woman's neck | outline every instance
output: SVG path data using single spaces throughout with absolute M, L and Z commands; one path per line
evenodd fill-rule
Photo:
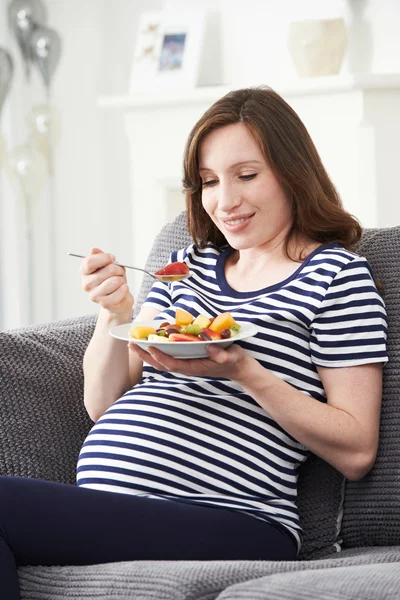
M 230 286 L 238 291 L 252 291 L 270 286 L 283 281 L 297 270 L 301 262 L 305 260 L 308 255 L 317 248 L 320 244 L 316 242 L 301 240 L 289 241 L 288 248 L 284 242 L 267 247 L 260 247 L 242 250 L 236 250 L 230 254 L 225 265 L 225 276 Z
M 320 243 L 298 236 L 292 236 L 286 244 L 286 238 L 280 239 L 274 239 L 267 243 L 257 247 L 241 250 L 234 250 L 230 256 L 230 264 L 235 266 L 238 270 L 245 272 L 243 273 L 254 271 L 268 267 L 274 264 L 286 264 L 288 261 L 298 263 L 304 261 L 309 254 L 320 245 Z

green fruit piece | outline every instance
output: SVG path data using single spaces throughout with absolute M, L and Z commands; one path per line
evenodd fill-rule
M 202 331 L 202 329 L 199 325 L 191 324 L 187 326 L 186 325 L 186 329 L 185 333 L 196 336 Z
M 240 330 L 240 328 L 241 328 L 239 324 L 236 323 L 230 327 L 231 335 L 232 337 L 237 334 Z

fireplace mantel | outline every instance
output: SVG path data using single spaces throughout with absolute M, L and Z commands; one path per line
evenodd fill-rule
M 359 90 L 400 90 L 400 73 L 386 73 L 384 74 L 371 74 L 355 76 L 348 75 L 344 76 L 330 76 L 302 79 L 291 81 L 278 81 L 268 84 L 285 98 L 292 98 L 296 97 L 348 92 Z M 153 91 L 114 96 L 103 96 L 98 99 L 98 106 L 104 108 L 122 109 L 127 111 L 139 109 L 145 107 L 156 107 L 172 105 L 193 105 L 206 102 L 212 103 L 230 90 L 247 86 L 242 81 L 239 85 L 211 86 L 176 91 L 176 90 Z
M 339 191 L 346 209 L 357 216 L 364 227 L 387 226 L 400 224 L 400 151 L 398 145 L 400 134 L 400 73 L 390 73 L 356 77 L 348 76 L 335 76 L 305 79 L 294 82 L 276 82 L 270 84 L 296 111 L 305 123 L 327 169 Z M 125 129 L 129 139 L 132 221 L 133 259 L 139 265 L 144 263 L 155 235 L 162 226 L 184 207 L 184 200 L 180 190 L 182 174 L 181 167 L 186 138 L 194 123 L 212 103 L 229 91 L 249 85 L 243 82 L 239 85 L 207 87 L 176 91 L 167 90 L 98 98 L 98 106 L 104 109 L 121 111 L 124 116 Z M 134 283 L 137 288 L 140 283 L 140 276 Z

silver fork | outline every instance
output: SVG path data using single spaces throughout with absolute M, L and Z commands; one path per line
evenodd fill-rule
M 113 264 L 126 268 L 143 272 L 153 278 L 157 280 L 164 281 L 176 281 L 185 279 L 191 276 L 190 272 L 186 274 L 162 275 L 157 275 L 148 271 L 144 269 L 127 265 L 114 261 Z M 69 252 L 66 252 L 67 255 L 83 259 L 85 256 Z

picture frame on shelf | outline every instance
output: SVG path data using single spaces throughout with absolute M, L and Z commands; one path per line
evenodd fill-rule
M 129 89 L 130 93 L 140 92 L 148 90 L 195 87 L 198 81 L 205 26 L 205 14 L 202 9 L 192 8 L 181 12 L 159 11 L 150 11 L 142 13 L 140 17 L 133 59 Z

